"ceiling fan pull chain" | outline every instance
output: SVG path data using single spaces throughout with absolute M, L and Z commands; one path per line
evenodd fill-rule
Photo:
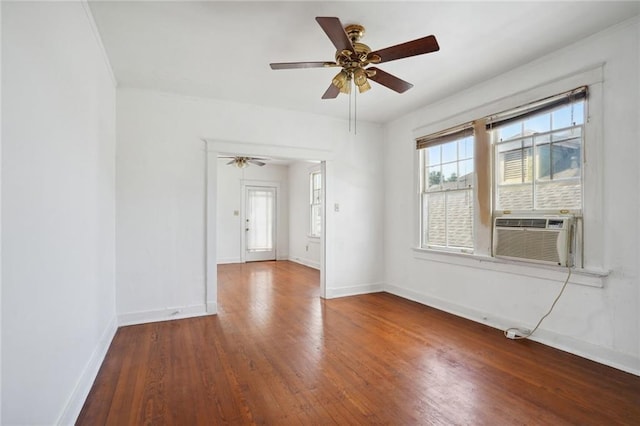
M 357 133 L 357 92 L 354 86 L 354 135 L 358 134 Z
M 349 114 L 348 112 L 349 120 L 349 132 L 351 132 L 351 106 L 352 96 L 352 92 L 353 91 L 349 90 Z M 348 79 L 348 84 L 351 85 L 351 81 L 349 80 Z

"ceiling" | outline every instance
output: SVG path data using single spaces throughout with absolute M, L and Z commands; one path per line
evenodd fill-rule
M 383 123 L 535 59 L 640 13 L 640 2 L 361 2 L 242 2 L 90 1 L 90 6 L 120 87 L 142 88 L 346 118 L 348 110 L 348 97 L 344 94 L 333 100 L 320 99 L 337 70 L 332 68 L 285 70 L 272 71 L 269 62 L 330 61 L 334 59 L 335 49 L 315 20 L 315 16 L 337 16 L 343 24 L 358 23 L 365 26 L 366 32 L 361 41 L 376 50 L 431 34 L 436 36 L 441 48 L 439 52 L 380 64 L 380 68 L 414 84 L 413 88 L 402 95 L 372 82 L 372 90 L 357 97 L 357 120 Z

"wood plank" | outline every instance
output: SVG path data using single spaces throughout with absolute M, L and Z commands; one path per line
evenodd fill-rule
M 318 271 L 287 261 L 241 264 L 219 265 L 219 315 L 119 328 L 76 424 L 82 425 L 165 424 L 425 424 L 638 424 L 640 417 L 640 378 L 531 341 L 510 341 L 500 331 L 385 293 L 326 300 L 319 299 Z

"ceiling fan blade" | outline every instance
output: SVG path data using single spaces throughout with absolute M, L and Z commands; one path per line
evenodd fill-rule
M 235 159 L 233 160 L 232 160 L 227 163 L 226 164 L 226 165 L 230 165 L 234 163 L 235 163 Z
M 386 48 L 372 52 L 368 55 L 370 59 L 375 55 L 381 58 L 380 63 L 428 53 L 434 52 L 440 50 L 436 38 L 432 35 Z
M 301 62 L 279 63 L 271 63 L 270 65 L 271 69 L 275 70 L 288 69 L 313 68 L 317 68 L 334 67 L 338 65 L 334 62 L 324 62 L 317 61 L 313 62 Z
M 354 52 L 353 46 L 340 21 L 337 17 L 316 17 L 316 20 L 332 42 L 338 51 L 348 50 Z
M 374 67 L 371 67 L 366 70 L 369 71 L 375 71 L 375 75 L 367 77 L 370 80 L 372 80 L 395 91 L 399 93 L 403 93 L 413 87 L 413 85 L 393 75 Z
M 339 94 L 341 89 L 337 88 L 334 84 L 331 84 L 324 94 L 323 93 L 322 99 L 332 99 L 336 98 Z
M 260 161 L 254 160 L 248 160 L 248 162 L 253 164 L 256 165 L 260 166 L 264 166 L 266 163 Z

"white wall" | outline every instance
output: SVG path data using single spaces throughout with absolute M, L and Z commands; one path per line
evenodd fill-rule
M 309 205 L 310 199 L 310 172 L 320 170 L 321 165 L 317 163 L 302 161 L 293 162 L 289 167 L 290 208 L 290 232 L 289 255 L 290 260 L 318 269 L 320 268 L 320 237 L 309 237 L 310 221 L 310 209 Z
M 2 240 L 2 217 L 1 213 L 2 209 L 2 109 L 0 104 L 0 243 Z M 0 244 L 0 330 L 2 330 L 2 260 L 2 244 Z M 2 423 L 2 345 L 2 340 L 0 336 L 0 423 Z M 2 99 L 2 68 L 0 65 L 0 99 Z M 0 27 L 0 59 L 2 56 L 2 32 Z M 2 4 L 0 1 L 0 24 L 2 21 Z
M 602 237 L 585 236 L 586 244 L 602 244 L 604 267 L 612 271 L 601 288 L 570 284 L 554 310 L 533 337 L 537 340 L 635 373 L 640 374 L 638 255 L 638 139 L 639 66 L 638 21 L 635 19 L 601 33 L 430 106 L 425 107 L 386 126 L 385 165 L 386 198 L 385 227 L 387 288 L 391 291 L 496 327 L 513 325 L 532 327 L 551 304 L 562 283 L 563 274 L 555 274 L 561 281 L 533 277 L 521 275 L 522 270 L 512 267 L 508 273 L 498 271 L 488 262 L 463 262 L 455 258 L 430 255 L 426 260 L 413 252 L 415 227 L 414 130 L 429 124 L 450 121 L 451 117 L 480 111 L 493 101 L 508 102 L 522 92 L 605 62 L 604 77 L 603 167 L 604 231 Z
M 74 423 L 116 329 L 114 268 L 115 226 L 115 150 L 115 87 L 90 17 L 82 3 L 3 3 L 2 20 L 2 111 L 3 115 L 2 146 L 2 424 L 37 424 Z
M 278 260 L 287 259 L 289 254 L 289 195 L 288 166 L 268 163 L 261 167 L 253 165 L 243 169 L 226 164 L 229 159 L 219 159 L 217 170 L 217 227 L 218 231 L 216 256 L 218 263 L 237 263 L 242 261 L 242 238 L 244 238 L 244 227 L 241 222 L 243 215 L 242 209 L 243 205 L 242 201 L 243 181 L 259 182 L 278 187 L 276 211 L 277 216 L 276 229 L 276 247 Z
M 117 305 L 121 323 L 171 318 L 171 313 L 181 310 L 176 316 L 205 314 L 205 239 L 207 232 L 217 239 L 217 229 L 205 230 L 205 147 L 202 137 L 226 146 L 225 152 L 272 156 L 274 151 L 290 153 L 287 158 L 304 158 L 307 153 L 324 153 L 334 180 L 328 182 L 327 197 L 343 203 L 343 210 L 327 218 L 327 228 L 334 230 L 334 238 L 327 242 L 327 262 L 326 287 L 331 296 L 381 287 L 383 247 L 378 237 L 369 231 L 382 229 L 381 128 L 359 122 L 357 137 L 348 133 L 347 122 L 316 115 L 132 89 L 118 89 L 117 116 Z M 206 295 L 210 307 L 217 303 L 215 288 Z M 215 172 L 209 179 L 208 186 L 217 187 Z M 208 254 L 216 259 L 215 244 Z M 213 161 L 209 168 L 217 170 L 217 162 Z M 211 227 L 217 228 L 214 219 Z

